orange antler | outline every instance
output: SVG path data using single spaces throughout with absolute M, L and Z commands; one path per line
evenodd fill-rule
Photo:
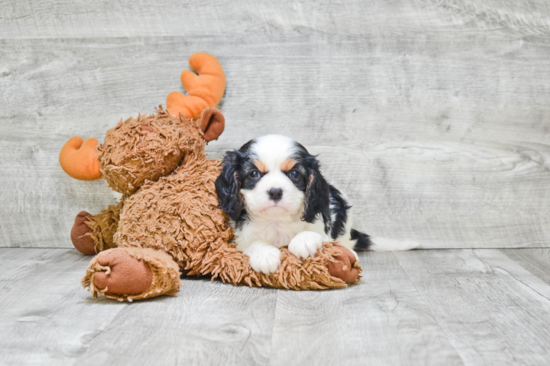
M 98 140 L 94 138 L 87 139 L 84 143 L 81 137 L 75 136 L 67 141 L 61 150 L 59 157 L 60 164 L 64 171 L 70 176 L 76 179 L 85 180 L 95 180 L 101 178 L 100 163 L 98 160 L 99 153 L 97 149 Z
M 206 53 L 195 53 L 189 59 L 189 66 L 199 74 L 199 76 L 188 70 L 184 70 L 181 75 L 181 81 L 188 95 L 184 95 L 178 92 L 172 92 L 168 95 L 166 103 L 167 109 L 170 114 L 177 117 L 181 114 L 190 119 L 198 119 L 206 108 L 211 107 L 215 107 L 220 101 L 223 96 L 225 89 L 225 77 L 223 69 L 218 60 L 213 56 Z

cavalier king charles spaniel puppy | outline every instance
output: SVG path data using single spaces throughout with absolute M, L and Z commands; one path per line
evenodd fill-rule
M 300 144 L 290 138 L 279 135 L 267 135 L 249 141 L 238 150 L 227 152 L 223 160 L 223 168 L 216 182 L 216 191 L 222 208 L 234 222 L 238 248 L 250 257 L 250 266 L 256 271 L 268 274 L 275 272 L 280 264 L 280 247 L 288 246 L 289 251 L 301 259 L 313 257 L 324 241 L 338 241 L 349 249 L 382 251 L 405 250 L 416 248 L 418 243 L 368 237 L 368 235 L 352 229 L 351 207 L 340 191 L 328 183 L 321 174 L 319 161 Z

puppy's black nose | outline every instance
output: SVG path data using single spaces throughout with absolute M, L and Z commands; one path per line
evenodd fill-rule
M 281 200 L 283 193 L 282 189 L 278 188 L 271 188 L 268 192 L 269 198 L 275 202 L 277 202 L 280 200 Z

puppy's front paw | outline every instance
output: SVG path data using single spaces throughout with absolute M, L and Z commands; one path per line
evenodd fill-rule
M 250 257 L 250 265 L 254 271 L 263 273 L 267 275 L 276 272 L 279 267 L 281 262 L 280 257 L 280 250 L 274 246 L 264 243 L 260 242 L 256 242 L 246 249 L 244 253 Z
M 304 259 L 309 256 L 314 257 L 318 249 L 322 248 L 323 240 L 323 236 L 315 232 L 309 231 L 303 231 L 295 236 L 291 241 L 287 249 L 293 254 L 300 259 Z

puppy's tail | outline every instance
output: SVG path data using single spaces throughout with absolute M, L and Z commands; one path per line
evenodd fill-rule
M 385 251 L 402 251 L 414 249 L 419 247 L 419 243 L 412 241 L 407 241 L 376 237 L 370 237 L 369 235 L 365 234 L 351 228 L 351 240 L 356 240 L 354 250 L 358 251 L 362 251 L 369 250 L 382 252 Z

